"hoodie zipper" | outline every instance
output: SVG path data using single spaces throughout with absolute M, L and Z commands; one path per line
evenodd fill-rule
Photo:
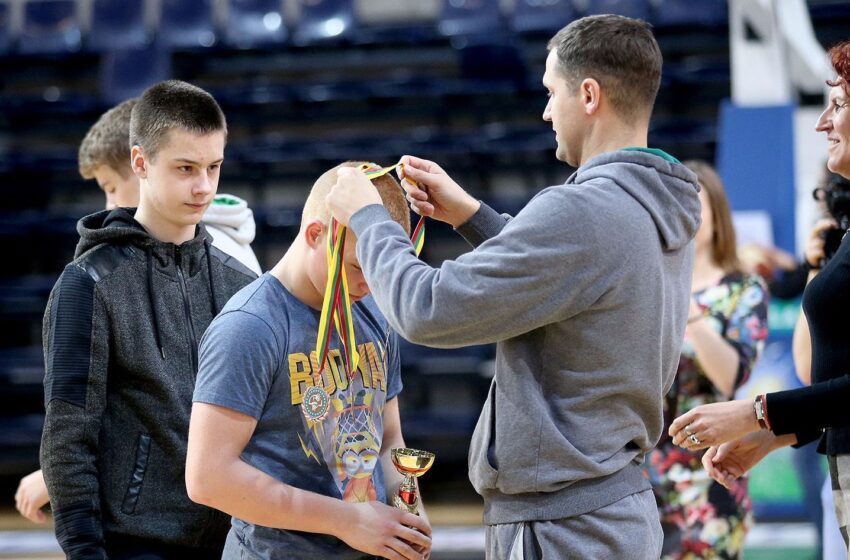
M 175 247 L 175 261 L 179 283 L 184 305 L 184 317 L 188 326 L 190 353 L 192 360 L 193 373 L 197 375 L 198 365 L 198 347 L 192 317 L 190 302 L 184 273 L 182 267 L 182 259 L 181 252 L 179 247 Z

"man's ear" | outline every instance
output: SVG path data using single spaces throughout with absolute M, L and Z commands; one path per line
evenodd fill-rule
M 593 115 L 600 107 L 602 93 L 600 85 L 597 80 L 590 78 L 585 78 L 580 85 L 580 94 L 582 102 L 584 104 L 586 115 Z
M 146 167 L 147 157 L 140 146 L 134 145 L 131 150 L 131 167 L 135 175 L 139 178 L 146 178 Z
M 326 226 L 319 219 L 311 219 L 304 228 L 302 234 L 308 246 L 312 249 L 322 248 L 320 246 L 324 241 L 324 237 L 323 235 L 327 230 Z

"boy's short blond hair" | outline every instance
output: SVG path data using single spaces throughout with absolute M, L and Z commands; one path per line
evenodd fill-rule
M 85 179 L 92 179 L 97 168 L 104 165 L 112 169 L 125 179 L 132 175 L 132 170 L 130 162 L 129 131 L 132 110 L 138 100 L 134 98 L 123 102 L 104 113 L 89 130 L 80 145 L 78 155 L 79 174 Z
M 343 167 L 357 167 L 367 164 L 375 168 L 381 167 L 375 163 L 360 161 L 347 161 L 323 173 L 315 182 L 309 194 L 302 213 L 302 227 L 308 220 L 317 219 L 326 224 L 330 222 L 331 214 L 326 205 L 325 200 L 332 186 L 337 182 L 337 170 Z M 377 188 L 383 203 L 393 220 L 402 227 L 409 236 L 411 229 L 410 214 L 404 192 L 399 183 L 390 172 L 372 181 L 373 185 Z

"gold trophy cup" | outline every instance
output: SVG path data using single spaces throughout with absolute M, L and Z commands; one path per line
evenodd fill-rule
M 399 473 L 405 476 L 404 482 L 400 485 L 398 493 L 394 498 L 393 502 L 396 508 L 418 515 L 418 507 L 419 501 L 416 491 L 415 479 L 421 476 L 431 468 L 435 459 L 435 455 L 429 452 L 407 448 L 392 448 L 391 453 L 392 461 Z

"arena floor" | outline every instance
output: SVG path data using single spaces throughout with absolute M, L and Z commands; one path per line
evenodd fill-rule
M 434 527 L 434 547 L 432 556 L 433 560 L 483 560 L 484 531 L 480 523 L 482 508 L 478 505 L 447 504 L 430 506 L 429 511 Z M 748 537 L 744 560 L 816 560 L 815 547 L 815 532 L 809 524 L 758 524 Z M 0 515 L 0 559 L 53 559 L 63 558 L 50 526 L 38 526 L 23 519 L 11 510 L 1 510 Z

